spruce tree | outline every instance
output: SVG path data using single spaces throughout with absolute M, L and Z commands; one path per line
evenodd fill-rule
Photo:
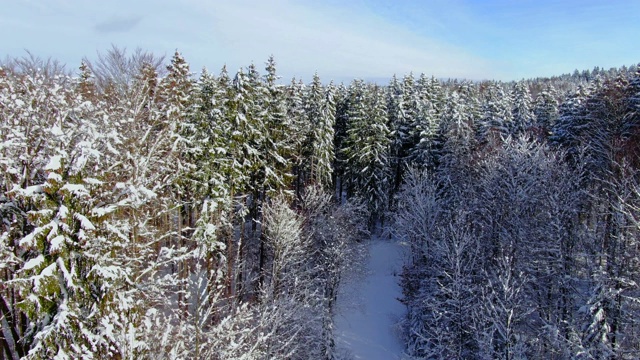
M 513 120 L 511 125 L 510 134 L 514 136 L 517 136 L 524 133 L 532 127 L 534 122 L 534 117 L 532 101 L 527 83 L 523 81 L 519 81 L 514 86 L 511 97 L 513 101 L 511 112 Z
M 540 92 L 536 98 L 533 111 L 535 118 L 535 125 L 537 134 L 540 139 L 546 139 L 551 135 L 551 131 L 558 118 L 558 103 L 556 90 L 552 85 L 548 85 L 544 90 Z
M 479 139 L 481 143 L 487 144 L 492 148 L 502 143 L 511 133 L 513 127 L 513 123 L 511 99 L 505 93 L 501 84 L 496 82 L 489 82 L 483 94 L 482 113 L 479 123 Z
M 311 85 L 308 90 L 305 105 L 306 118 L 309 126 L 305 147 L 306 168 L 308 172 L 308 182 L 320 184 L 323 187 L 327 188 L 331 185 L 332 177 L 334 155 L 333 141 L 335 117 L 335 101 L 333 97 L 334 90 L 332 84 L 324 91 L 319 76 L 315 74 Z
M 411 160 L 418 166 L 425 166 L 433 169 L 435 165 L 435 141 L 443 114 L 445 102 L 444 96 L 444 92 L 439 81 L 434 78 L 426 79 L 423 74 L 420 79 L 419 88 L 420 104 L 420 110 L 417 116 L 415 131 L 418 141 L 411 150 Z
M 361 82 L 356 80 L 350 85 L 350 102 L 351 106 L 348 112 L 347 135 L 343 152 L 345 156 L 347 173 L 350 189 L 353 194 L 365 200 L 368 205 L 370 214 L 369 225 L 374 226 L 376 221 L 382 217 L 388 204 L 389 164 L 390 133 L 386 125 L 387 116 L 383 91 L 377 87 L 373 87 L 366 90 Z

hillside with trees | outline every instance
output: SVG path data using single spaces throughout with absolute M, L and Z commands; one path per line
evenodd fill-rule
M 337 292 L 345 273 L 356 270 L 359 246 L 375 233 L 409 244 L 410 253 L 400 277 L 407 314 L 402 324 L 407 356 L 417 359 L 632 359 L 640 357 L 640 67 L 593 70 L 514 82 L 447 80 L 412 74 L 395 76 L 385 85 L 355 80 L 349 84 L 323 83 L 317 73 L 309 84 L 297 79 L 282 83 L 272 57 L 262 70 L 252 64 L 231 74 L 225 67 L 215 74 L 203 68 L 197 75 L 178 51 L 168 60 L 140 50 L 129 53 L 115 47 L 71 72 L 56 62 L 31 57 L 8 59 L 0 66 L 0 217 L 0 359 L 335 359 L 334 321 Z

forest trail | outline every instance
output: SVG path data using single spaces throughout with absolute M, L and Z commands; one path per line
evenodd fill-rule
M 399 282 L 405 250 L 402 245 L 392 240 L 382 239 L 374 237 L 369 245 L 369 255 L 366 259 L 366 270 L 361 273 L 352 273 L 345 277 L 339 291 L 335 320 L 335 326 L 336 346 L 339 354 L 345 354 L 345 358 L 375 360 L 387 360 L 402 359 L 404 347 L 399 337 L 399 328 L 398 323 L 405 314 L 405 306 L 398 301 L 402 294 Z

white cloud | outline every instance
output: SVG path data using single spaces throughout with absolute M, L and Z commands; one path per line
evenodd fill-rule
M 260 67 L 272 53 L 278 63 L 278 73 L 287 80 L 294 76 L 309 81 L 316 70 L 324 83 L 330 80 L 347 81 L 353 78 L 378 79 L 388 78 L 394 74 L 402 75 L 411 71 L 439 77 L 458 77 L 473 78 L 498 77 L 490 62 L 457 47 L 418 35 L 402 24 L 396 24 L 368 10 L 362 3 L 301 0 L 225 0 L 139 1 L 117 0 L 106 2 L 88 2 L 77 0 L 47 1 L 47 5 L 15 2 L 0 19 L 0 31 L 7 33 L 12 30 L 16 35 L 9 38 L 5 46 L 6 54 L 13 56 L 22 56 L 22 49 L 26 48 L 43 57 L 53 56 L 75 68 L 83 56 L 94 57 L 96 50 L 105 51 L 112 44 L 132 50 L 137 47 L 157 53 L 171 55 L 175 49 L 181 50 L 196 72 L 204 65 L 214 72 L 227 63 L 230 73 L 253 62 Z M 7 12 L 18 16 L 8 17 Z
M 346 79 L 355 77 L 368 78 L 390 77 L 394 73 L 401 75 L 411 71 L 441 77 L 453 77 L 482 78 L 493 72 L 489 63 L 458 48 L 430 39 L 422 38 L 367 11 L 353 11 L 344 5 L 340 8 L 324 6 L 316 2 L 305 5 L 301 2 L 284 0 L 276 1 L 244 0 L 229 2 L 190 1 L 192 5 L 198 6 L 211 17 L 211 24 L 204 31 L 219 44 L 223 53 L 227 55 L 227 62 L 231 67 L 245 65 L 252 61 L 261 64 L 271 53 L 275 56 L 280 72 L 285 76 L 298 75 L 308 80 L 316 69 L 322 78 Z

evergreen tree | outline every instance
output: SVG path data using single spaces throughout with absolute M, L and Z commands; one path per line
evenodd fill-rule
M 473 113 L 468 106 L 469 102 L 455 91 L 448 95 L 446 109 L 441 124 L 440 132 L 441 136 L 444 140 L 439 156 L 439 171 L 450 174 L 452 176 L 461 176 L 475 143 Z
M 332 177 L 334 155 L 333 140 L 336 107 L 335 109 L 334 90 L 332 84 L 324 91 L 317 73 L 315 74 L 311 85 L 309 89 L 305 103 L 305 108 L 308 125 L 310 126 L 305 147 L 310 182 L 320 184 L 324 187 L 331 185 Z
M 79 92 L 83 99 L 90 101 L 95 99 L 97 95 L 97 88 L 93 79 L 94 77 L 92 72 L 88 64 L 83 60 L 79 68 L 80 74 L 77 87 Z
M 540 139 L 546 139 L 551 135 L 551 131 L 557 120 L 559 115 L 558 102 L 555 88 L 551 84 L 538 94 L 538 95 L 534 104 L 534 113 L 536 125 L 536 130 L 537 134 Z
M 303 186 L 305 177 L 304 170 L 305 158 L 306 138 L 308 131 L 308 124 L 306 121 L 306 115 L 304 101 L 304 84 L 295 80 L 295 77 L 285 91 L 285 98 L 286 114 L 291 123 L 291 128 L 288 129 L 289 138 L 292 142 L 292 163 L 293 169 L 292 173 L 295 182 L 294 186 L 297 199 L 301 196 Z
M 515 84 L 511 95 L 513 102 L 511 113 L 513 118 L 510 133 L 515 136 L 522 134 L 529 130 L 533 126 L 534 120 L 533 105 L 528 85 L 524 81 L 520 81 Z
M 444 92 L 439 81 L 434 78 L 426 79 L 423 74 L 420 79 L 419 89 L 420 99 L 420 110 L 417 116 L 416 126 L 415 130 L 417 133 L 416 137 L 418 141 L 411 151 L 411 158 L 417 165 L 434 168 L 435 164 L 435 140 L 444 110 L 445 100 Z
M 190 175 L 194 192 L 204 199 L 208 197 L 221 200 L 227 198 L 227 191 L 221 171 L 221 163 L 226 152 L 224 139 L 221 135 L 220 123 L 223 119 L 224 89 L 220 87 L 220 82 L 203 67 L 200 77 L 195 85 L 193 110 L 190 114 L 189 127 L 185 127 L 188 145 L 185 150 L 190 158 L 189 160 L 194 166 L 191 170 Z
M 259 146 L 264 131 L 262 119 L 251 117 L 257 113 L 254 95 L 255 90 L 248 77 L 241 68 L 236 74 L 227 97 L 224 120 L 221 124 L 223 133 L 228 142 L 227 146 L 229 165 L 229 169 L 224 171 L 228 177 L 228 181 L 235 189 L 234 194 L 238 194 L 251 189 L 252 184 L 251 177 L 261 165 Z
M 389 159 L 390 133 L 386 125 L 387 116 L 383 91 L 376 87 L 365 89 L 361 81 L 355 80 L 349 88 L 351 106 L 348 112 L 347 135 L 343 152 L 345 156 L 347 173 L 351 190 L 355 195 L 365 200 L 369 207 L 370 219 L 370 226 L 375 225 L 375 221 L 382 216 L 388 203 L 387 192 L 389 181 Z
M 401 144 L 398 131 L 403 117 L 402 110 L 402 101 L 403 89 L 395 74 L 394 74 L 387 88 L 387 107 L 388 121 L 387 126 L 391 133 L 392 142 L 390 148 L 390 156 L 392 176 L 392 182 L 389 191 L 389 199 L 392 200 L 394 195 L 399 189 L 401 180 L 403 163 L 401 151 Z
M 274 58 L 270 57 L 266 66 L 267 73 L 264 78 L 264 101 L 263 106 L 266 118 L 265 123 L 265 128 L 268 132 L 265 137 L 265 148 L 262 152 L 266 158 L 265 181 L 265 186 L 268 192 L 273 192 L 283 188 L 287 188 L 292 176 L 291 171 L 295 144 L 295 140 L 290 136 L 290 131 L 294 128 L 295 124 L 287 115 L 287 109 L 285 101 L 285 94 L 283 86 L 276 84 L 279 78 L 276 74 L 276 64 Z
M 363 81 L 359 80 L 354 80 L 350 85 L 348 90 L 349 106 L 346 113 L 346 138 L 344 139 L 343 146 L 339 151 L 344 159 L 345 177 L 346 188 L 348 197 L 353 195 L 355 191 L 359 190 L 360 180 L 360 171 L 367 165 L 360 165 L 360 150 L 363 144 L 361 135 L 359 132 L 369 128 L 365 89 Z
M 568 150 L 570 154 L 576 155 L 579 151 L 578 147 L 579 141 L 576 132 L 576 127 L 579 127 L 579 124 L 584 123 L 586 114 L 583 104 L 588 96 L 588 89 L 579 86 L 576 91 L 565 99 L 565 101 L 560 105 L 558 119 L 552 131 L 553 134 L 550 139 L 552 143 L 561 144 Z
M 345 155 L 342 150 L 345 146 L 345 142 L 347 138 L 347 125 L 349 117 L 348 112 L 351 106 L 349 92 L 347 88 L 342 83 L 336 87 L 335 97 L 336 101 L 336 118 L 334 128 L 334 145 L 335 159 L 333 169 L 334 167 L 334 180 L 333 182 L 336 186 L 336 197 L 341 203 L 345 189 L 346 173 L 347 172 Z
M 482 112 L 482 116 L 479 122 L 479 139 L 481 143 L 489 144 L 492 147 L 501 144 L 503 140 L 510 135 L 513 125 L 512 121 L 513 119 L 511 111 L 511 99 L 505 94 L 501 84 L 494 82 L 489 82 L 483 96 Z

